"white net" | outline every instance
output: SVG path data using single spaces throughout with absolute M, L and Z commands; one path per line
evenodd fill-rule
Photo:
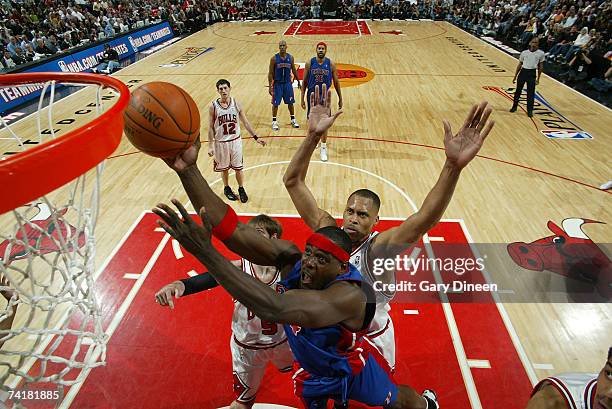
M 41 400 L 57 407 L 64 394 L 65 387 L 80 382 L 85 371 L 104 364 L 105 359 L 106 337 L 103 330 L 101 313 L 94 292 L 95 229 L 98 211 L 102 163 L 95 168 L 62 187 L 33 202 L 0 215 L 0 326 L 0 375 L 2 399 L 7 406 L 16 408 L 39 407 Z M 104 112 L 103 93 L 113 93 L 100 85 L 68 84 L 50 81 L 40 85 L 42 92 L 34 113 L 28 117 L 12 124 L 0 118 L 0 147 L 5 154 L 27 150 L 50 138 L 62 136 L 70 129 L 64 128 L 58 136 L 56 119 L 64 104 L 57 104 L 59 94 L 72 94 L 66 99 L 88 100 L 92 116 L 71 124 L 76 128 Z M 3 187 L 4 192 L 11 191 Z

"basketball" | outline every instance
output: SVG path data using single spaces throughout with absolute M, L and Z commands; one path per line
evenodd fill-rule
M 198 108 L 191 96 L 181 88 L 173 84 L 165 82 L 151 82 L 136 88 L 132 93 L 129 105 L 124 114 L 124 131 L 131 143 L 142 152 L 155 157 L 172 157 L 189 148 L 200 135 L 200 116 Z

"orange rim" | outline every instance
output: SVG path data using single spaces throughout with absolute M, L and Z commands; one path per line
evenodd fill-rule
M 115 151 L 119 144 L 123 133 L 123 117 L 122 113 L 129 103 L 130 91 L 125 84 L 116 78 L 92 74 L 58 73 L 0 74 L 0 86 L 6 87 L 29 83 L 42 83 L 52 80 L 62 83 L 97 84 L 112 88 L 120 93 L 118 100 L 111 108 L 90 122 L 60 137 L 55 138 L 35 147 L 0 160 L 0 184 L 7 193 L 0 202 L 0 214 L 4 213 L 38 198 L 66 184 L 94 167 Z

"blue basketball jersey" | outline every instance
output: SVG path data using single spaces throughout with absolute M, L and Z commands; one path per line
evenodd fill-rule
M 313 57 L 310 62 L 310 68 L 308 76 L 308 91 L 313 92 L 317 84 L 321 90 L 322 85 L 325 84 L 327 85 L 327 89 L 331 89 L 330 88 L 332 81 L 332 75 L 331 62 L 329 58 L 325 58 L 322 64 L 319 64 L 316 57 Z
M 286 83 L 291 82 L 291 76 L 292 58 L 290 54 L 286 54 L 285 58 L 282 58 L 278 52 L 275 56 L 275 64 L 274 83 Z
M 343 377 L 359 373 L 364 368 L 367 355 L 361 345 L 363 336 L 367 331 L 368 323 L 365 330 L 355 333 L 338 324 L 319 328 L 306 328 L 295 325 L 284 324 L 285 331 L 292 351 L 300 366 L 310 374 L 321 377 Z M 287 277 L 279 283 L 282 289 L 289 290 L 298 288 L 301 274 L 301 261 L 298 261 Z M 349 281 L 361 283 L 362 279 L 361 275 L 354 265 L 349 264 L 349 271 L 337 277 L 330 285 L 338 281 Z

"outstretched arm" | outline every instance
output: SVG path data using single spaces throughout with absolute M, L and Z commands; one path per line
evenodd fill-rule
M 333 84 L 337 94 L 338 98 L 338 109 L 342 109 L 343 107 L 343 101 L 341 92 L 341 88 L 337 71 L 336 65 L 332 63 L 331 65 L 332 71 L 332 76 Z
M 214 288 L 219 286 L 213 275 L 208 272 L 204 272 L 195 276 L 175 281 L 162 287 L 155 295 L 156 302 L 162 306 L 169 306 L 172 310 L 174 307 L 173 297 L 178 300 L 181 297 L 194 294 Z M 240 266 L 241 261 L 235 260 L 230 262 L 236 266 Z
M 254 139 L 256 140 L 258 139 L 256 133 L 241 107 L 241 106 L 236 103 L 239 113 L 239 118 L 242 123 L 247 130 Z
M 308 61 L 305 65 L 304 73 L 302 82 L 301 91 L 301 105 L 302 109 L 306 109 L 305 97 L 308 81 L 310 69 L 310 61 Z
M 273 56 L 270 61 L 269 68 L 268 77 L 268 81 L 269 85 L 268 86 L 270 95 L 273 95 L 273 85 L 274 75 L 275 61 L 275 57 Z
M 165 221 L 158 223 L 185 248 L 202 262 L 214 276 L 219 284 L 225 288 L 233 297 L 255 313 L 261 319 L 273 322 L 294 324 L 306 327 L 321 327 L 351 319 L 362 318 L 365 311 L 363 305 L 366 301 L 364 292 L 348 283 L 338 283 L 324 290 L 292 290 L 280 295 L 270 287 L 251 276 L 243 273 L 220 254 L 212 245 L 210 240 L 212 227 L 203 207 L 200 212 L 202 226 L 196 224 L 179 203 L 178 207 L 183 219 L 182 221 L 173 210 L 166 206 L 162 206 L 154 211 Z
M 291 70 L 293 75 L 295 79 L 298 83 L 297 85 L 298 89 L 301 89 L 301 83 L 298 76 L 298 72 L 295 65 L 294 58 L 295 57 L 291 56 Z
M 228 205 L 214 193 L 202 175 L 196 164 L 200 143 L 198 139 L 191 147 L 174 158 L 163 159 L 170 167 L 176 171 L 194 208 L 199 209 L 206 205 L 212 225 L 217 226 L 224 218 L 226 214 L 230 210 Z M 300 256 L 300 251 L 293 243 L 284 240 L 270 239 L 263 237 L 252 227 L 239 222 L 236 228 L 230 236 L 223 240 L 224 244 L 233 252 L 254 263 L 267 266 L 276 266 L 289 260 L 294 260 Z
M 318 88 L 311 96 L 311 112 L 309 117 L 308 132 L 302 143 L 292 158 L 284 176 L 283 181 L 293 203 L 301 217 L 313 231 L 326 226 L 337 226 L 334 218 L 328 213 L 319 207 L 313 194 L 306 184 L 305 180 L 309 165 L 311 156 L 322 134 L 329 129 L 335 120 L 343 112 L 339 111 L 332 116 L 330 115 L 331 93 L 324 85 L 322 94 L 327 98 L 314 102 L 319 97 Z
M 453 136 L 449 122 L 444 120 L 445 137 L 444 138 L 445 150 L 447 158 L 438 180 L 425 199 L 420 209 L 408 218 L 399 226 L 385 231 L 379 234 L 375 242 L 375 246 L 392 243 L 396 244 L 405 243 L 413 243 L 417 241 L 440 220 L 451 199 L 462 169 L 475 157 L 485 140 L 494 125 L 494 121 L 487 121 L 493 110 L 486 101 L 478 105 L 473 105 L 463 125 L 457 134 Z

